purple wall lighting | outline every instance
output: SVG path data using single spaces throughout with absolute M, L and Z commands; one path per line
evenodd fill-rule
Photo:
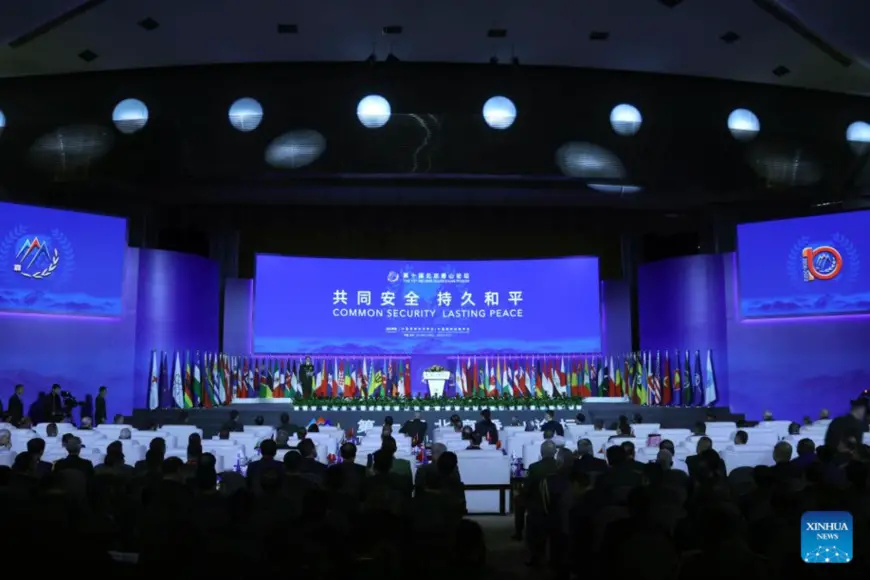
M 601 297 L 602 353 L 617 354 L 632 352 L 631 302 L 630 287 L 626 281 L 618 280 L 607 280 L 601 282 Z
M 217 264 L 201 257 L 162 251 L 129 248 L 126 254 L 123 293 L 124 310 L 121 317 L 113 319 L 19 314 L 0 314 L 0 344 L 3 354 L 0 364 L 0 394 L 5 404 L 16 383 L 25 384 L 27 405 L 34 403 L 38 392 L 48 390 L 51 384 L 57 383 L 81 400 L 94 393 L 101 384 L 109 387 L 109 413 L 130 413 L 132 409 L 145 407 L 148 375 L 147 365 L 151 349 L 180 350 L 217 350 L 219 326 L 219 285 Z
M 837 413 L 844 411 L 849 401 L 870 384 L 870 370 L 866 365 L 866 345 L 870 340 L 870 316 L 837 316 L 794 319 L 742 320 L 739 313 L 736 256 L 730 253 L 721 255 L 690 256 L 644 265 L 639 272 L 639 305 L 641 346 L 645 349 L 686 348 L 713 349 L 717 383 L 721 401 L 726 400 L 733 411 L 758 420 L 765 410 L 771 410 L 776 418 L 798 420 L 807 415 L 815 417 L 823 407 Z
M 83 402 L 87 395 L 95 395 L 98 387 L 104 385 L 111 387 L 112 409 L 126 412 L 134 406 L 132 387 L 135 348 L 139 250 L 128 248 L 125 258 L 125 270 L 122 294 L 123 313 L 119 318 L 99 318 L 18 314 L 5 314 L 0 317 L 0 346 L 4 355 L 0 359 L 0 395 L 5 406 L 15 384 L 25 384 L 25 399 L 27 406 L 35 403 L 38 392 L 48 392 L 51 384 L 58 383 Z
M 253 279 L 226 279 L 224 285 L 223 334 L 223 347 L 224 352 L 246 354 L 252 352 L 253 348 Z
M 148 391 L 150 355 L 152 349 L 168 352 L 173 357 L 175 351 L 217 351 L 219 347 L 220 282 L 218 263 L 199 256 L 159 250 L 144 250 L 140 252 L 139 269 L 139 284 L 136 335 L 136 354 L 133 399 L 136 407 L 145 406 Z
M 662 351 L 687 350 L 701 350 L 704 357 L 706 349 L 712 349 L 718 396 L 717 406 L 726 406 L 734 400 L 730 395 L 727 369 L 728 363 L 725 296 L 723 292 L 724 278 L 722 263 L 718 255 L 698 255 L 665 260 L 640 266 L 638 273 L 638 297 L 640 345 L 643 350 Z
M 759 416 L 767 408 L 778 418 L 797 420 L 806 415 L 816 417 L 823 407 L 837 414 L 846 410 L 849 401 L 870 384 L 870 370 L 867 365 L 867 345 L 870 341 L 870 315 L 808 317 L 796 319 L 741 320 L 738 305 L 737 267 L 735 253 L 719 256 L 725 275 L 724 293 L 728 307 L 727 323 L 729 356 L 729 380 L 733 411 Z

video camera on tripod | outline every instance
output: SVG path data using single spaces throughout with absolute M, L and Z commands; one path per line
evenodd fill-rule
M 62 390 L 60 393 L 62 404 L 64 416 L 68 418 L 71 418 L 73 410 L 77 407 L 84 405 L 79 401 L 68 391 Z

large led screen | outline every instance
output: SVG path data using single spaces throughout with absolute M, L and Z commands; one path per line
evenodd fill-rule
M 870 256 L 870 212 L 865 211 L 738 225 L 739 296 L 741 314 L 745 318 L 787 317 L 846 314 L 870 310 L 870 264 L 862 269 L 861 258 Z
M 0 311 L 85 316 L 119 316 L 122 311 L 122 290 L 127 229 L 125 219 L 0 202 Z
M 445 262 L 303 258 L 257 255 L 254 308 L 254 346 L 257 353 L 415 354 L 438 353 L 580 353 L 600 351 L 600 321 L 598 259 L 591 256 L 541 260 Z

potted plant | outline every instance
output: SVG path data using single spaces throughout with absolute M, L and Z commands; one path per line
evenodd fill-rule
M 430 411 L 432 407 L 431 403 L 431 399 L 430 394 L 426 393 L 423 398 L 423 410 L 426 411 Z

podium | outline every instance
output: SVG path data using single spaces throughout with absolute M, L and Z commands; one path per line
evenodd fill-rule
M 435 398 L 439 398 L 443 397 L 445 383 L 450 379 L 451 375 L 450 371 L 423 371 L 423 379 L 428 385 L 430 397 Z

